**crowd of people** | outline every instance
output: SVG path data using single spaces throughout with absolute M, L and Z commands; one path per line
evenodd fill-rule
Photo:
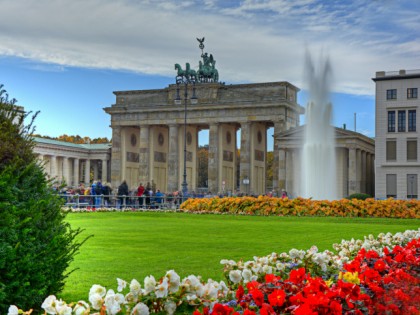
M 239 191 L 214 194 L 207 192 L 202 194 L 198 194 L 193 191 L 189 192 L 187 196 L 183 196 L 182 191 L 177 191 L 170 193 L 163 193 L 160 189 L 156 188 L 154 181 L 148 182 L 144 186 L 141 182 L 138 187 L 130 189 L 124 179 L 118 187 L 112 188 L 111 183 L 105 182 L 103 183 L 99 180 L 95 180 L 92 184 L 86 186 L 82 183 L 77 187 L 65 187 L 60 189 L 59 193 L 65 200 L 67 206 L 73 206 L 99 208 L 109 208 L 113 207 L 118 208 L 140 208 L 149 209 L 166 207 L 173 208 L 178 208 L 184 198 L 207 198 L 216 196 L 223 197 L 240 197 L 248 195 Z M 288 197 L 287 193 L 283 188 L 280 197 L 284 198 Z M 270 191 L 266 194 L 271 197 L 277 197 L 276 193 Z
M 177 191 L 170 193 L 164 193 L 157 189 L 153 181 L 151 185 L 149 181 L 144 187 L 143 182 L 136 188 L 129 189 L 125 179 L 117 188 L 112 188 L 111 184 L 107 182 L 102 183 L 100 180 L 96 180 L 90 185 L 86 185 L 82 183 L 77 187 L 64 187 L 59 190 L 59 194 L 64 198 L 67 206 L 77 206 L 97 208 L 104 207 L 106 208 L 111 207 L 121 208 L 132 207 L 149 209 L 154 208 L 159 208 L 163 206 L 172 207 L 178 207 L 182 200 L 182 191 Z

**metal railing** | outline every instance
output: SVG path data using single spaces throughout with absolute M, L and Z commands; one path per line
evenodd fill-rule
M 125 195 L 121 196 L 115 195 L 82 195 L 76 194 L 72 195 L 68 194 L 59 194 L 60 197 L 64 199 L 65 203 L 64 204 L 65 207 L 79 208 L 96 209 L 102 208 L 125 209 L 129 208 L 134 209 L 172 209 L 174 210 L 179 209 L 180 204 L 186 199 L 181 196 L 174 196 L 170 195 L 160 196 L 137 196 Z

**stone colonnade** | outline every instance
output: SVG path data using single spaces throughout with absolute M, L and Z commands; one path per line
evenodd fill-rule
M 185 159 L 186 163 L 186 177 L 189 191 L 194 191 L 197 187 L 197 167 L 198 131 L 205 129 L 209 129 L 208 190 L 213 193 L 233 191 L 239 188 L 243 192 L 261 194 L 266 192 L 265 172 L 266 168 L 267 128 L 274 126 L 275 132 L 280 132 L 299 125 L 299 115 L 303 109 L 296 103 L 297 93 L 299 89 L 287 82 L 273 82 L 256 84 L 228 85 L 213 83 L 196 85 L 198 104 L 191 104 L 187 98 L 182 105 L 174 105 L 177 86 L 171 84 L 168 88 L 157 90 L 125 91 L 115 92 L 117 102 L 104 110 L 111 115 L 111 126 L 113 133 L 111 167 L 111 180 L 113 187 L 126 180 L 130 188 L 136 187 L 140 182 L 144 184 L 154 182 L 157 188 L 167 192 L 181 190 L 184 173 L 184 141 L 186 141 Z M 241 133 L 240 148 L 236 146 L 238 129 Z M 187 113 L 187 126 L 184 134 L 184 117 Z M 278 188 L 276 177 L 273 186 Z M 239 176 L 236 172 L 239 163 Z M 187 90 L 192 94 L 190 85 Z M 237 148 L 240 152 L 238 160 Z M 185 114 L 185 101 L 187 105 Z
M 109 181 L 110 144 L 75 144 L 40 138 L 35 138 L 35 146 L 34 151 L 37 155 L 38 159 L 44 166 L 45 171 L 50 178 L 54 179 L 60 184 L 63 180 L 68 186 L 77 187 L 81 182 L 88 186 L 91 182 L 91 174 L 93 174 L 93 180 L 100 180 L 103 182 Z
M 374 150 L 374 140 L 358 133 L 339 128 L 335 128 L 336 150 L 336 179 L 330 179 L 335 180 L 337 189 L 338 197 L 343 198 L 355 193 L 365 193 L 374 196 L 374 163 L 375 159 Z M 294 197 L 298 196 L 300 189 L 299 185 L 302 179 L 301 168 L 303 132 L 303 127 L 299 127 L 292 131 L 288 131 L 275 135 L 279 148 L 279 183 L 285 189 Z

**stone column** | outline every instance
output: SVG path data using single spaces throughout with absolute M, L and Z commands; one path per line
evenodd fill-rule
M 371 154 L 368 152 L 366 152 L 366 193 L 372 196 L 371 185 L 371 179 L 372 175 L 371 170 L 372 165 L 371 164 Z
M 286 151 L 285 149 L 282 149 L 278 150 L 278 163 L 277 161 L 278 167 L 278 178 L 277 183 L 278 181 L 278 186 L 276 190 L 278 196 L 280 196 L 281 189 L 285 189 L 286 187 L 286 171 L 287 173 L 286 166 Z M 274 174 L 273 172 L 273 176 L 274 178 Z
M 53 154 L 50 158 L 50 177 L 56 180 L 57 174 L 57 157 L 54 155 Z
M 99 178 L 99 172 L 98 167 L 99 169 L 98 160 L 94 160 L 96 161 L 92 161 L 93 173 L 93 180 L 98 180 Z
M 360 192 L 363 193 L 367 193 L 367 162 L 366 151 L 362 151 L 361 154 L 361 188 Z
M 108 177 L 107 170 L 107 161 L 106 159 L 102 159 L 102 175 L 101 179 L 102 183 L 104 183 L 108 181 L 107 178 Z
M 179 150 L 178 137 L 179 125 L 169 125 L 169 143 L 168 166 L 168 187 L 167 185 L 168 192 L 172 192 L 180 190 L 179 183 L 179 176 L 180 158 Z
M 67 157 L 63 157 L 63 165 L 62 176 L 67 186 L 71 186 L 72 185 L 70 177 L 69 160 L 69 158 Z
M 290 149 L 289 148 L 286 152 L 286 157 L 285 161 L 286 167 L 286 177 L 285 175 L 286 181 L 285 190 L 287 191 L 289 195 L 292 193 L 293 189 L 293 176 L 294 172 L 293 167 L 293 160 L 295 156 L 294 151 Z
M 90 160 L 88 159 L 86 159 L 85 164 L 85 177 L 84 182 L 85 180 L 85 185 L 88 186 L 90 185 Z
M 349 183 L 348 186 L 348 191 L 349 195 L 356 193 L 357 188 L 356 181 L 357 180 L 356 175 L 356 149 L 354 148 L 349 148 L 349 162 L 348 173 L 349 171 L 348 178 Z
M 253 179 L 251 175 L 251 122 L 245 122 L 241 124 L 241 137 L 240 160 L 240 188 L 241 192 L 245 192 L 249 193 L 253 191 L 253 187 L 252 183 Z M 249 185 L 244 185 L 243 180 L 248 178 L 249 182 Z
M 150 165 L 149 166 L 150 156 L 150 151 L 149 146 L 150 148 L 149 139 L 149 127 L 150 126 L 146 125 L 140 127 L 140 133 L 139 156 L 139 179 L 144 185 L 148 182 L 151 181 L 149 177 L 150 177 L 149 169 Z
M 370 187 L 371 195 L 374 196 L 375 196 L 375 155 L 373 154 L 371 154 L 370 157 L 371 164 L 370 169 L 371 176 Z
M 362 180 L 362 156 L 361 151 L 362 150 L 358 149 L 356 151 L 356 191 L 357 193 L 361 193 L 362 192 L 361 190 L 362 184 L 361 186 Z
M 80 159 L 76 158 L 74 160 L 73 166 L 74 180 L 74 184 L 77 188 L 79 185 L 79 180 L 80 182 L 79 175 L 80 172 L 79 167 L 79 160 Z
M 122 160 L 121 153 L 121 127 L 119 126 L 112 126 L 112 140 L 111 163 L 111 183 L 112 187 L 116 187 L 120 184 L 121 178 L 121 158 Z
M 283 152 L 280 151 L 281 149 L 280 145 L 278 139 L 277 141 L 278 134 L 287 129 L 283 119 L 282 121 L 275 121 L 274 124 L 274 135 L 273 133 L 274 138 L 273 159 L 273 190 L 277 192 L 278 196 L 280 192 L 280 191 L 285 185 L 285 179 L 284 177 L 284 182 L 281 182 L 281 166 L 280 164 L 281 154 L 284 154 L 284 150 Z M 283 172 L 284 170 L 284 166 L 283 166 Z
M 208 170 L 208 188 L 211 193 L 215 194 L 219 192 L 219 166 L 220 168 L 219 161 L 219 124 L 215 123 L 210 125 L 209 132 L 209 147 Z

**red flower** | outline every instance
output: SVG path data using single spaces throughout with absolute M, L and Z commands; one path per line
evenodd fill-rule
M 278 290 L 274 290 L 271 294 L 268 295 L 268 300 L 271 306 L 281 306 L 283 305 L 285 301 L 286 293 L 282 290 L 276 289 Z
M 302 283 L 306 278 L 306 272 L 305 268 L 299 268 L 299 269 L 291 271 L 289 277 L 289 281 L 293 283 L 298 284 Z
M 266 283 L 274 283 L 280 280 L 281 280 L 281 278 L 276 276 L 272 274 L 267 274 L 266 273 L 265 278 Z
M 271 305 L 267 304 L 268 303 L 263 303 L 263 304 L 260 310 L 260 315 L 274 315 L 276 314 Z
M 359 272 L 360 274 L 360 261 L 356 259 L 355 259 L 351 262 L 346 264 L 345 263 L 343 267 L 346 271 L 351 272 Z
M 244 315 L 256 315 L 256 313 L 255 312 L 248 309 L 246 309 L 243 314 Z
M 260 291 L 258 289 L 254 289 L 249 292 L 252 296 L 253 299 L 255 303 L 258 307 L 261 307 L 264 301 L 264 294 Z
M 247 286 L 248 291 L 250 291 L 256 289 L 260 286 L 260 283 L 256 281 L 250 281 L 252 282 L 248 282 L 246 286 Z
M 375 258 L 375 259 L 379 258 L 379 254 L 375 251 L 373 250 L 369 250 L 365 255 L 365 257 L 369 259 L 371 258 Z
M 240 284 L 236 292 L 236 296 L 237 300 L 241 300 L 244 294 L 244 289 Z
M 386 264 L 382 259 L 378 259 L 375 263 L 374 265 L 374 269 L 378 271 L 378 272 L 382 272 L 386 269 L 387 265 Z
M 214 315 L 233 315 L 238 313 L 234 311 L 234 309 L 226 305 L 221 305 L 223 304 L 216 303 L 214 306 L 211 314 Z

